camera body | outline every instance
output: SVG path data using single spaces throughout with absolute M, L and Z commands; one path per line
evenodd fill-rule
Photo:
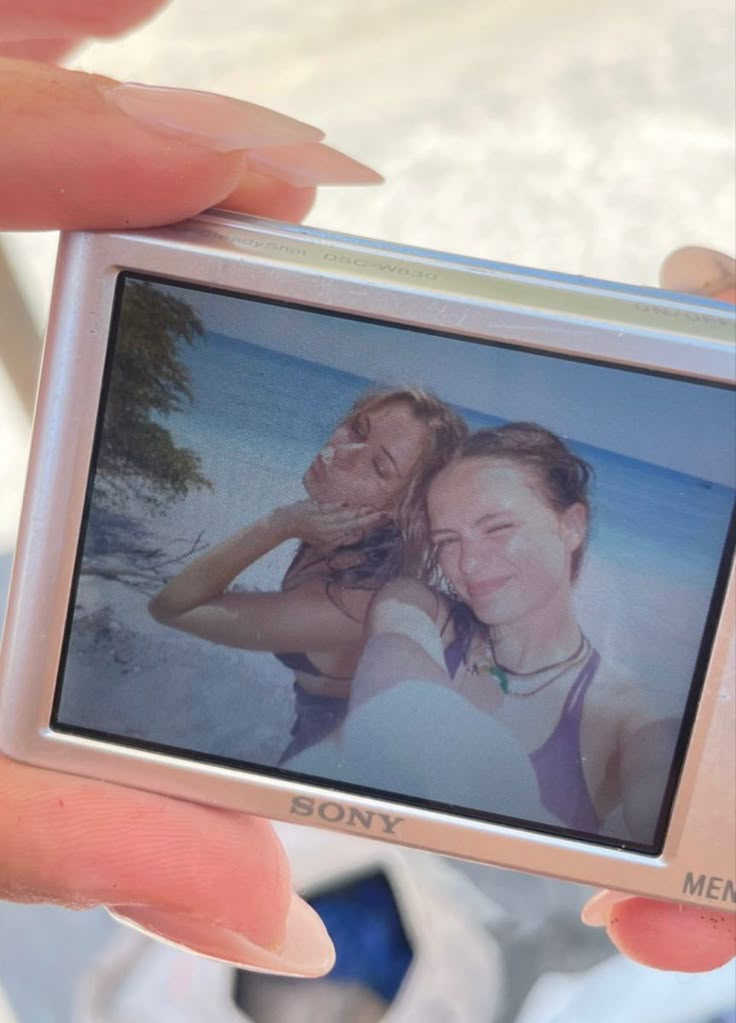
M 63 236 L 35 421 L 29 471 L 0 659 L 0 750 L 20 761 L 279 819 L 359 834 L 486 863 L 664 898 L 730 909 L 735 908 L 736 762 L 734 515 L 736 476 L 733 310 L 723 303 L 444 255 L 213 211 L 179 225 L 131 232 Z M 305 683 L 305 667 L 274 647 L 176 633 L 150 617 L 147 602 L 174 574 L 246 523 L 261 520 L 276 506 L 303 499 L 301 476 L 311 456 L 357 400 L 377 387 L 422 389 L 463 415 L 471 431 L 517 422 L 542 424 L 592 464 L 596 476 L 588 550 L 574 598 L 581 626 L 603 665 L 615 662 L 658 720 L 673 723 L 667 770 L 652 788 L 644 830 L 632 834 L 621 799 L 608 801 L 595 827 L 556 814 L 521 754 L 507 753 L 505 728 L 449 682 L 443 688 L 412 669 L 375 698 L 346 710 L 335 729 L 322 728 L 315 748 L 283 761 L 293 717 L 292 685 Z M 279 592 L 295 553 L 293 544 L 256 559 L 232 592 Z M 583 732 L 596 728 L 581 710 L 565 755 L 588 778 Z M 552 700 L 549 733 L 570 713 Z M 564 803 L 567 766 L 556 781 Z M 612 756 L 598 776 L 621 767 Z

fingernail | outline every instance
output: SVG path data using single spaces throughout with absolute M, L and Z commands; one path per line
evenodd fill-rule
M 283 181 L 295 187 L 305 187 L 311 185 L 346 185 L 379 184 L 384 180 L 377 172 L 337 150 L 317 142 L 303 144 L 260 147 L 248 153 L 249 168 L 254 171 Z
M 719 297 L 736 288 L 736 261 L 724 254 L 715 250 L 690 245 L 673 252 L 664 262 L 660 270 L 660 284 L 664 289 L 711 297 Z
M 594 895 L 583 907 L 581 911 L 581 919 L 584 924 L 591 927 L 604 927 L 608 924 L 612 908 L 617 904 L 633 897 L 629 894 L 607 890 L 602 890 Z
M 108 911 L 114 919 L 166 943 L 256 972 L 299 977 L 315 977 L 324 975 L 332 968 L 335 958 L 334 948 L 322 921 L 312 908 L 298 896 L 294 895 L 287 913 L 284 938 L 277 948 L 263 947 L 235 932 L 193 915 L 149 907 L 129 906 L 108 907 Z
M 317 128 L 262 106 L 207 92 L 159 87 L 130 83 L 122 83 L 105 90 L 106 98 L 129 116 L 158 132 L 184 137 L 207 148 L 222 152 L 256 147 L 287 145 L 297 143 L 315 142 L 324 137 L 324 132 Z

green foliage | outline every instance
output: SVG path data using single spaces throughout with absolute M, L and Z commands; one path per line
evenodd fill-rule
M 190 375 L 180 356 L 181 343 L 192 345 L 205 334 L 200 319 L 186 303 L 167 294 L 149 283 L 128 281 L 120 311 L 113 369 L 111 375 L 98 468 L 98 494 L 108 506 L 117 505 L 127 497 L 133 496 L 146 502 L 152 509 L 161 510 L 171 499 L 184 497 L 190 490 L 212 486 L 202 473 L 200 457 L 188 448 L 176 446 L 169 432 L 159 421 L 168 414 L 183 410 L 192 399 Z

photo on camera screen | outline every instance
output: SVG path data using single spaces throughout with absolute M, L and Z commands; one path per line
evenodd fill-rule
M 736 396 L 728 387 L 261 299 L 124 274 L 119 280 L 88 492 L 54 711 L 56 730 L 442 811 L 656 853 L 661 844 L 715 630 L 733 548 Z

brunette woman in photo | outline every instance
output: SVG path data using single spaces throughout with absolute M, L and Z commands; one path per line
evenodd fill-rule
M 644 843 L 652 839 L 670 767 L 677 722 L 657 720 L 649 710 L 641 687 L 598 653 L 580 628 L 573 605 L 573 584 L 580 570 L 589 527 L 589 467 L 555 435 L 532 423 L 514 423 L 468 436 L 454 459 L 428 480 L 423 512 L 415 516 L 416 573 L 444 583 L 444 590 L 405 577 L 388 584 L 376 598 L 368 616 L 366 648 L 354 681 L 350 734 L 358 729 L 361 704 L 401 682 L 430 682 L 450 689 L 516 737 L 531 762 L 543 808 L 556 820 L 575 831 L 598 833 L 613 812 L 622 808 L 628 837 Z M 395 707 L 389 712 L 396 728 Z
M 445 403 L 418 388 L 376 390 L 358 399 L 306 470 L 303 479 L 307 499 L 274 508 L 268 515 L 244 528 L 188 565 L 150 601 L 149 612 L 160 622 L 218 644 L 252 650 L 272 651 L 295 675 L 296 721 L 282 760 L 310 746 L 340 726 L 346 712 L 352 677 L 361 653 L 365 613 L 376 590 L 401 573 L 405 559 L 401 509 L 412 500 L 418 479 L 439 469 L 468 431 L 462 419 Z M 231 584 L 246 568 L 283 543 L 295 539 L 301 542 L 278 591 L 268 592 L 229 591 Z

